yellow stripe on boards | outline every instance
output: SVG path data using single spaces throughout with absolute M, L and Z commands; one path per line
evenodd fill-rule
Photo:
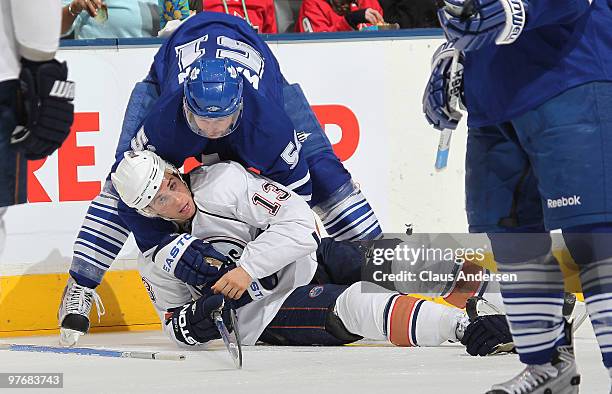
M 61 297 L 68 278 L 68 274 L 35 274 L 29 275 L 0 277 L 0 337 L 55 334 L 59 333 L 57 315 Z M 103 282 L 97 289 L 107 313 L 102 316 L 99 323 L 96 311 L 93 305 L 90 317 L 92 327 L 90 332 L 127 331 L 135 331 L 160 329 L 159 320 L 137 271 L 110 271 L 105 274 Z

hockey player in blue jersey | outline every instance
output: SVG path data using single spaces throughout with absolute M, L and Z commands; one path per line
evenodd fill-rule
M 146 78 L 135 86 L 127 108 L 116 156 L 120 161 L 127 150 L 153 150 L 178 168 L 186 158 L 195 157 L 206 163 L 221 160 L 233 160 L 252 170 L 286 186 L 302 196 L 319 215 L 329 234 L 336 239 L 369 239 L 378 237 L 382 232 L 370 205 L 332 150 L 329 142 L 298 85 L 289 85 L 282 75 L 277 61 L 268 47 L 252 28 L 239 18 L 221 14 L 201 13 L 185 21 L 161 46 Z M 181 241 L 179 237 L 168 237 L 174 230 L 169 222 L 158 218 L 146 218 L 120 203 L 111 183 L 107 182 L 99 196 L 92 201 L 75 243 L 71 274 L 60 306 L 61 342 L 71 346 L 89 327 L 88 317 L 92 303 L 101 301 L 94 290 L 132 232 L 141 251 L 152 254 L 158 247 Z M 185 275 L 195 275 L 209 249 L 193 247 L 179 262 Z M 262 199 L 259 203 L 273 209 L 275 202 Z M 119 218 L 118 211 L 122 211 L 123 220 Z
M 434 55 L 432 73 L 424 95 L 423 108 L 430 123 L 439 129 L 455 129 L 458 120 L 451 107 L 450 71 L 454 51 L 462 51 L 463 79 L 463 98 L 469 116 L 466 167 L 466 201 L 470 232 L 488 232 L 499 270 L 518 273 L 518 283 L 502 283 L 502 293 L 510 326 L 519 355 L 526 368 L 515 378 L 494 386 L 489 393 L 577 393 L 579 380 L 568 326 L 561 317 L 563 300 L 563 279 L 558 263 L 552 254 L 549 230 L 561 228 L 565 243 L 580 269 L 580 277 L 589 313 L 601 350 L 605 367 L 612 373 L 612 245 L 609 238 L 612 231 L 612 152 L 612 31 L 609 27 L 612 9 L 608 0 L 447 0 L 439 16 L 448 40 Z

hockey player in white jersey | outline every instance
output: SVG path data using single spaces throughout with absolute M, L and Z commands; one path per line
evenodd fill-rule
M 35 1 L 5 0 L 0 2 L 0 45 L 2 52 L 0 59 L 0 186 L 0 207 L 18 204 L 26 202 L 27 160 L 41 159 L 49 155 L 59 148 L 68 135 L 73 118 L 74 83 L 67 80 L 67 65 L 54 59 L 58 46 L 60 34 L 61 0 L 41 0 Z M 4 211 L 0 209 L 0 221 Z
M 198 168 L 183 178 L 176 169 L 149 151 L 128 151 L 110 178 L 124 203 L 146 216 L 159 216 L 175 223 L 178 235 L 140 257 L 139 270 L 167 334 L 181 345 L 198 345 L 220 337 L 210 316 L 224 305 L 224 295 L 237 310 L 239 330 L 247 346 L 259 341 L 281 345 L 339 345 L 365 338 L 388 341 L 399 346 L 435 346 L 449 340 L 463 342 L 470 354 L 486 355 L 498 351 L 501 345 L 507 345 L 509 333 L 504 315 L 480 316 L 471 323 L 465 311 L 390 291 L 369 282 L 346 284 L 322 283 L 316 269 L 323 264 L 345 267 L 346 261 L 322 261 L 334 253 L 317 253 L 320 241 L 313 213 L 304 200 L 284 186 L 249 172 L 235 162 L 224 162 Z M 207 255 L 217 258 L 200 261 L 200 273 L 183 282 L 174 276 L 175 262 L 195 244 L 207 248 Z M 349 247 L 350 243 L 327 240 L 327 246 Z

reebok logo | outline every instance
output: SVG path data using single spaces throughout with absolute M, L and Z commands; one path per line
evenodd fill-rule
M 581 196 L 574 195 L 571 197 L 562 197 L 558 199 L 547 199 L 547 207 L 551 209 L 557 208 L 559 207 L 574 206 L 581 205 Z

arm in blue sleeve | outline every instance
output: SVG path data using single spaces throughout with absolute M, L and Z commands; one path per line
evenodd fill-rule
M 136 83 L 131 93 L 127 107 L 124 116 L 120 137 L 115 156 L 120 160 L 123 152 L 130 149 L 130 142 L 142 124 L 145 118 L 159 97 L 159 88 L 152 68 L 143 81 Z
M 283 185 L 292 190 L 306 201 L 310 203 L 312 192 L 312 183 L 310 177 L 309 169 L 306 158 L 301 153 L 301 146 L 293 130 L 293 139 L 287 139 L 286 144 L 283 149 L 268 166 L 261 170 L 261 174 Z
M 588 0 L 530 0 L 527 12 L 527 20 L 526 29 L 532 29 L 547 25 L 558 24 L 565 24 L 573 22 L 580 17 L 589 9 L 591 2 Z
M 128 228 L 134 235 L 138 247 L 143 254 L 147 255 L 147 252 L 158 246 L 161 240 L 167 235 L 177 232 L 179 230 L 174 223 L 160 218 L 149 218 L 140 214 L 135 210 L 129 207 L 120 201 L 118 205 L 118 212 L 119 216 L 124 222 Z
M 305 159 L 300 157 L 297 166 L 291 170 L 282 159 L 278 159 L 271 168 L 266 171 L 262 171 L 262 175 L 263 175 L 285 186 L 290 189 L 310 203 L 312 195 L 312 184 L 308 167 Z

